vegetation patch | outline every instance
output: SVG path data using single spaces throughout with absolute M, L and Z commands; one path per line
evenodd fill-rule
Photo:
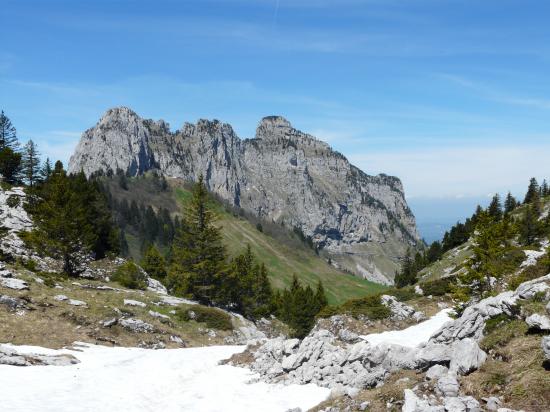
M 391 311 L 387 306 L 383 305 L 379 294 L 358 299 L 352 299 L 337 307 L 332 306 L 324 308 L 319 314 L 320 317 L 329 317 L 333 315 L 343 313 L 348 314 L 356 318 L 362 316 L 366 317 L 371 320 L 377 320 L 386 319 L 391 316 Z
M 118 267 L 112 277 L 112 280 L 130 289 L 136 289 L 145 290 L 147 286 L 147 277 L 145 273 L 134 263 L 131 261 L 129 261 Z
M 181 307 L 176 310 L 176 316 L 179 320 L 187 322 L 193 320 L 200 323 L 205 323 L 208 328 L 222 330 L 232 330 L 233 326 L 230 315 L 219 309 L 212 307 L 208 307 L 200 305 L 195 305 L 189 309 L 188 307 L 184 308 Z
M 501 347 L 507 344 L 513 339 L 525 335 L 528 330 L 527 324 L 521 320 L 511 318 L 504 314 L 502 314 L 490 319 L 486 323 L 484 331 L 486 335 L 481 341 L 480 346 L 485 351 Z

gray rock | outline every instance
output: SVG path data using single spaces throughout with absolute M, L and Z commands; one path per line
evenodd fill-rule
M 359 406 L 359 411 L 365 411 L 369 408 L 370 404 L 370 402 L 368 401 L 363 401 Z
M 87 303 L 83 301 L 71 299 L 70 298 L 68 302 L 70 305 L 77 306 L 86 307 L 87 305 Z
M 550 318 L 544 315 L 535 314 L 531 314 L 533 315 L 528 316 L 525 321 L 529 326 L 530 328 L 539 330 L 546 331 L 550 330 Z
M 500 399 L 496 397 L 493 396 L 491 397 L 481 399 L 486 403 L 486 409 L 489 411 L 498 411 L 499 407 L 502 403 Z
M 443 412 L 445 411 L 443 406 L 433 406 L 425 399 L 420 399 L 413 391 L 409 389 L 404 389 L 404 403 L 402 407 L 402 412 Z
M 541 346 L 546 360 L 550 361 L 550 336 L 544 336 L 541 341 Z
M 78 363 L 80 362 L 73 356 L 68 354 L 52 355 L 28 354 L 24 353 L 20 353 L 16 350 L 0 344 L 0 365 L 21 366 L 47 365 L 56 366 L 66 366 Z
M 444 406 L 446 412 L 481 412 L 479 402 L 470 396 L 465 396 L 461 397 L 449 397 L 444 399 Z
M 155 311 L 150 310 L 148 313 L 149 313 L 149 315 L 155 318 L 162 320 L 168 320 L 171 318 L 168 316 Z
M 546 311 L 550 316 L 550 302 L 548 302 L 548 304 L 546 306 Z
M 216 121 L 200 120 L 195 124 L 186 123 L 177 132 L 171 132 L 165 122 L 142 119 L 130 109 L 122 107 L 108 110 L 96 126 L 84 132 L 69 164 L 69 172 L 83 171 L 88 175 L 99 170 L 116 172 L 118 168 L 134 176 L 156 168 L 165 175 L 195 182 L 200 174 L 205 174 L 207 187 L 223 199 L 264 219 L 280 222 L 283 218 L 286 226 L 298 228 L 317 245 L 323 248 L 339 266 L 375 281 L 390 283 L 397 265 L 393 256 L 382 247 L 382 264 L 377 264 L 365 250 L 376 249 L 380 255 L 380 244 L 390 242 L 396 245 L 398 255 L 404 255 L 410 243 L 416 243 L 419 239 L 414 218 L 405 200 L 402 185 L 399 179 L 385 175 L 369 176 L 349 163 L 343 156 L 312 136 L 294 129 L 288 121 L 279 116 L 270 116 L 261 120 L 254 139 L 240 140 L 229 125 Z
M 57 301 L 67 301 L 69 298 L 65 295 L 59 294 L 61 295 L 55 295 L 53 299 Z
M 112 318 L 108 319 L 100 321 L 100 325 L 103 327 L 108 328 L 113 326 L 117 324 L 118 320 L 117 318 Z
M 14 311 L 20 309 L 24 309 L 27 307 L 26 302 L 21 299 L 12 297 L 5 295 L 0 295 L 0 305 L 3 305 L 7 307 L 9 311 Z
M 447 373 L 438 379 L 436 388 L 439 393 L 445 397 L 454 397 L 458 396 L 459 392 L 460 386 L 457 379 L 455 375 L 451 373 Z
M 133 318 L 126 319 L 120 319 L 119 324 L 123 327 L 133 332 L 150 333 L 155 331 L 154 327 L 150 324 L 143 321 L 139 319 Z
M 436 380 L 443 376 L 447 374 L 448 370 L 448 368 L 442 365 L 436 364 L 428 369 L 425 376 L 427 380 Z
M 130 299 L 124 299 L 124 305 L 130 306 L 141 307 L 145 307 L 147 306 L 146 303 Z
M 29 289 L 28 283 L 20 279 L 14 278 L 0 277 L 0 283 L 3 287 L 16 290 L 22 290 Z
M 421 320 L 425 319 L 424 313 L 418 312 L 410 306 L 398 301 L 395 297 L 388 295 L 382 295 L 381 300 L 382 304 L 386 306 L 391 310 L 392 314 L 392 318 L 396 320 L 405 320 L 410 318 L 414 318 L 417 322 Z
M 485 361 L 487 356 L 485 352 L 479 348 L 479 346 L 475 340 L 467 338 L 453 344 L 452 349 L 450 365 L 450 371 L 463 375 L 467 374 L 479 368 Z

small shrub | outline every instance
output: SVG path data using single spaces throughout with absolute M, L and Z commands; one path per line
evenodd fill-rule
M 21 263 L 23 267 L 30 271 L 35 272 L 37 271 L 37 263 L 35 260 L 31 259 L 26 259 L 28 260 L 22 260 Z
M 134 263 L 129 261 L 121 265 L 117 269 L 111 278 L 112 280 L 117 282 L 123 286 L 132 289 L 139 289 L 144 290 L 147 286 L 147 275 Z
M 365 316 L 371 320 L 376 320 L 389 318 L 391 315 L 391 310 L 381 302 L 380 295 L 375 295 L 373 296 L 369 296 L 362 298 L 350 300 L 344 303 L 341 307 L 341 312 L 350 314 L 355 317 L 362 315 Z
M 11 195 L 7 198 L 6 203 L 10 208 L 14 208 L 20 205 L 20 198 L 19 196 Z
M 487 351 L 494 348 L 501 347 L 505 345 L 515 338 L 525 335 L 529 329 L 525 321 L 503 317 L 500 315 L 490 320 L 486 324 L 486 332 L 488 324 L 490 332 L 482 339 L 480 346 L 483 350 Z
M 36 272 L 36 275 L 40 278 L 44 280 L 44 285 L 50 288 L 52 288 L 56 286 L 56 281 L 60 281 L 65 280 L 68 278 L 66 274 L 62 273 L 52 272 Z
M 205 323 L 208 328 L 222 330 L 232 330 L 233 326 L 230 315 L 220 309 L 198 305 L 195 305 L 191 308 L 179 308 L 176 312 L 176 317 L 183 321 L 187 321 L 194 320 L 200 323 Z M 190 313 L 193 312 L 194 316 Z
M 423 291 L 426 296 L 432 295 L 433 296 L 442 296 L 448 293 L 452 292 L 455 281 L 455 277 L 446 277 L 436 280 L 423 282 L 419 284 L 420 287 Z
M 397 300 L 402 302 L 411 300 L 417 296 L 414 290 L 414 287 L 410 287 L 397 288 L 393 289 L 393 288 L 385 292 L 385 294 L 394 296 Z

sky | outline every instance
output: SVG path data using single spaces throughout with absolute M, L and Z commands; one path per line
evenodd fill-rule
M 530 177 L 550 178 L 550 2 L 539 0 L 209 0 L 186 1 L 74 0 L 0 0 L 0 105 L 16 126 L 21 140 L 34 139 L 44 155 L 67 162 L 82 132 L 93 125 L 110 106 L 131 106 L 141 117 L 167 120 L 174 129 L 200 118 L 216 118 L 231 124 L 241 138 L 253 137 L 258 121 L 266 115 L 283 115 L 297 128 L 325 140 L 368 174 L 386 173 L 400 177 L 422 232 L 434 231 L 435 224 L 444 227 L 470 214 L 478 202 L 484 203 L 493 193 L 511 191 L 521 198 Z

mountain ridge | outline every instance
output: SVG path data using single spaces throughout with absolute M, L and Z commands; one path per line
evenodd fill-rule
M 401 258 L 407 249 L 420 241 L 413 215 L 406 202 L 401 181 L 397 178 L 383 174 L 370 176 L 351 164 L 344 156 L 313 136 L 293 128 L 289 121 L 280 116 L 267 116 L 260 121 L 254 139 L 240 139 L 230 125 L 217 120 L 199 119 L 196 124 L 184 123 L 181 129 L 172 132 L 167 122 L 143 119 L 129 108 L 119 107 L 108 110 L 95 126 L 85 131 L 69 163 L 69 171 L 73 173 L 83 170 L 87 176 L 98 172 L 115 173 L 120 170 L 129 175 L 140 175 L 149 170 L 157 170 L 165 175 L 195 182 L 202 173 L 209 189 L 221 198 L 262 218 L 302 232 L 336 266 L 380 283 L 390 283 Z

